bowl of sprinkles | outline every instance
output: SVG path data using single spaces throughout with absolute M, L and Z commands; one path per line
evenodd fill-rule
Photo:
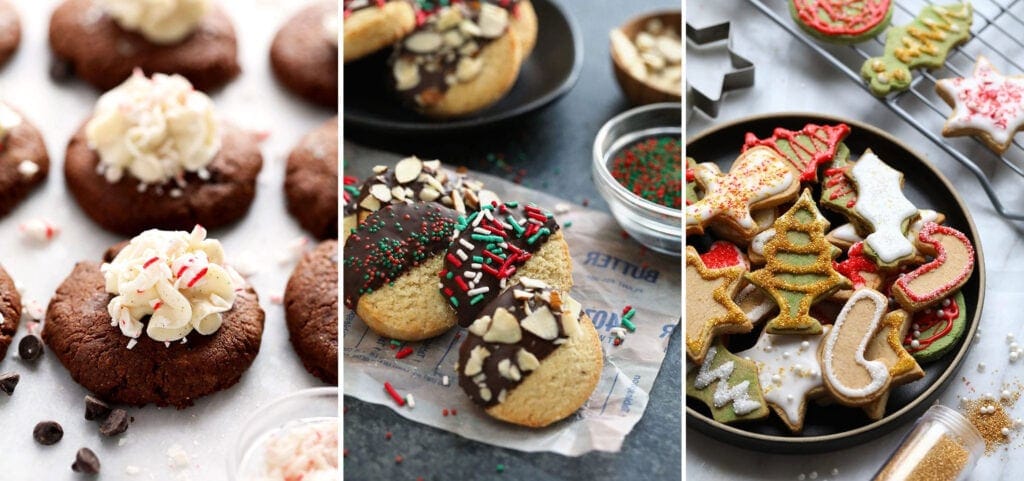
M 682 246 L 682 173 L 682 158 L 681 103 L 659 103 L 636 108 L 625 112 L 606 122 L 597 135 L 594 142 L 592 174 L 599 192 L 606 201 L 615 219 L 629 235 L 652 250 L 680 257 Z

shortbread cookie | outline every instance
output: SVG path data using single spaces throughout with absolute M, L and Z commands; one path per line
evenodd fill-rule
M 579 304 L 563 291 L 555 289 L 538 280 L 521 277 L 521 283 L 515 284 L 491 301 L 469 327 L 467 336 L 459 350 L 459 384 L 466 393 L 491 416 L 506 422 L 534 428 L 544 427 L 569 416 L 584 404 L 596 387 L 603 367 L 603 355 L 599 337 L 590 319 Z
M 0 65 L 4 65 L 15 53 L 20 45 L 21 35 L 21 24 L 17 10 L 13 6 L 8 0 L 0 0 Z
M 422 160 L 415 156 L 410 156 L 397 162 L 393 168 L 385 165 L 378 165 L 373 168 L 374 175 L 363 182 L 354 201 L 355 207 L 360 222 L 385 205 L 418 202 L 435 202 L 454 210 L 461 216 L 479 210 L 481 206 L 490 205 L 495 202 L 500 202 L 496 194 L 483 188 L 484 184 L 463 174 L 456 173 L 442 166 L 439 160 Z
M 688 206 L 697 202 L 700 198 L 699 187 L 696 178 L 696 168 L 698 164 L 696 160 L 691 157 L 686 157 L 686 169 L 685 173 L 686 177 L 686 205 Z
M 802 432 L 807 399 L 815 397 L 825 392 L 818 357 L 818 352 L 821 342 L 832 326 L 824 326 L 821 333 L 807 336 L 785 335 L 774 335 L 763 331 L 754 346 L 748 350 L 737 353 L 738 357 L 754 361 L 757 365 L 760 384 L 765 400 L 793 433 Z
M 538 22 L 535 10 L 530 0 L 486 0 L 490 3 L 507 9 L 510 13 L 509 26 L 515 33 L 516 38 L 519 42 L 521 46 L 521 56 L 524 60 L 531 54 L 535 46 L 538 33 Z
M 727 174 L 722 174 L 715 164 L 703 163 L 696 166 L 694 174 L 704 193 L 704 198 L 686 207 L 686 235 L 703 234 L 705 227 L 714 222 L 723 223 L 737 232 L 745 233 L 747 240 L 753 236 L 757 227 L 750 210 L 773 207 L 793 199 L 799 190 L 800 182 L 786 160 L 772 148 L 757 146 L 743 152 L 734 162 Z
M 685 331 L 687 356 L 692 362 L 699 363 L 703 362 L 709 349 L 719 335 L 724 334 L 749 332 L 754 327 L 746 315 L 734 301 L 743 280 L 743 275 L 747 270 L 745 266 L 739 265 L 716 269 L 708 268 L 693 246 L 686 246 L 686 327 Z
M 776 127 L 771 138 L 759 139 L 752 133 L 747 133 L 743 149 L 745 151 L 756 146 L 765 146 L 773 149 L 784 158 L 802 182 L 815 182 L 818 178 L 818 170 L 820 166 L 833 161 L 840 149 L 840 145 L 849 133 L 850 129 L 848 125 L 840 123 L 835 125 L 825 125 L 807 124 L 802 130 L 794 131 Z
M 892 15 L 892 0 L 790 0 L 788 3 L 791 16 L 802 29 L 816 38 L 831 42 L 844 44 L 862 42 L 878 35 L 888 26 Z
M 912 79 L 911 69 L 920 68 L 936 69 L 942 66 L 948 55 L 954 48 L 964 43 L 970 38 L 973 14 L 972 5 L 968 2 L 945 5 L 926 5 L 912 22 L 906 25 L 890 28 L 887 32 L 884 52 L 882 56 L 867 59 L 862 65 L 861 75 L 868 82 L 871 93 L 879 97 L 883 97 L 894 91 L 905 90 L 910 86 Z
M 925 253 L 933 257 L 932 261 L 916 268 L 897 279 L 892 289 L 892 295 L 903 308 L 911 312 L 918 311 L 941 301 L 960 289 L 969 279 L 973 273 L 975 252 L 973 246 L 964 234 L 950 227 L 928 222 L 918 236 L 919 248 Z
M 494 206 L 485 206 L 479 211 L 459 218 L 440 273 L 440 291 L 455 311 L 459 323 L 464 327 L 473 322 L 487 304 L 521 277 L 527 277 L 541 281 L 560 291 L 568 292 L 572 285 L 572 262 L 567 244 L 557 222 L 551 213 L 533 204 L 521 204 L 517 202 L 507 202 Z
M 343 0 L 344 28 L 344 63 L 357 60 L 394 44 L 413 31 L 417 23 L 417 14 L 413 2 L 406 0 Z
M 482 3 L 472 7 L 468 4 L 457 3 L 440 10 L 397 45 L 390 61 L 394 89 L 404 104 L 429 117 L 438 118 L 461 117 L 481 110 L 499 101 L 512 87 L 518 75 L 523 54 L 522 46 L 510 24 L 508 11 L 491 3 Z
M 338 246 L 336 240 L 328 240 L 321 243 L 312 251 L 306 253 L 296 266 L 288 281 L 284 294 L 285 315 L 292 345 L 308 371 L 326 383 L 336 385 L 338 381 L 338 274 Z
M 888 366 L 891 379 L 890 389 L 923 378 L 925 373 L 912 355 L 903 345 L 903 340 L 911 327 L 911 316 L 903 310 L 897 310 L 888 313 L 883 319 L 881 327 L 865 351 L 865 359 L 872 361 L 880 361 Z M 863 407 L 870 420 L 879 420 L 884 416 L 889 398 L 889 391 L 885 391 L 879 399 Z
M 754 361 L 744 359 L 729 352 L 720 340 L 708 349 L 707 354 L 698 366 L 688 365 L 686 392 L 687 396 L 699 399 L 708 406 L 715 420 L 724 423 L 760 419 L 768 416 L 769 412 L 758 377 L 758 368 Z
M 264 324 L 264 315 L 254 289 L 225 264 L 223 252 L 218 242 L 205 238 L 205 229 L 197 226 L 191 233 L 150 230 L 136 237 L 108 263 L 80 262 L 58 288 L 48 307 L 42 336 L 52 352 L 68 370 L 75 381 L 104 400 L 125 404 L 188 407 L 198 398 L 231 387 L 251 364 L 259 351 Z
M 34 189 L 45 181 L 48 175 L 50 163 L 43 136 L 35 126 L 17 110 L 0 101 L 0 216 L 7 215 L 25 199 Z
M 869 289 L 862 289 L 855 292 L 846 303 L 836 319 L 831 331 L 826 335 L 820 350 L 820 356 L 825 386 L 838 403 L 849 406 L 864 406 L 875 402 L 889 389 L 892 380 L 887 363 L 880 360 L 867 360 L 866 353 L 869 345 L 881 326 L 888 307 L 888 298 L 879 292 Z
M 770 334 L 816 334 L 821 332 L 821 323 L 809 314 L 812 305 L 826 298 L 839 289 L 851 286 L 850 282 L 833 268 L 832 262 L 840 253 L 839 249 L 828 243 L 824 236 L 829 223 L 820 213 L 811 196 L 810 189 L 806 189 L 791 209 L 774 223 L 775 235 L 764 244 L 764 253 L 767 263 L 764 267 L 746 275 L 747 280 L 769 293 L 780 309 L 780 313 L 768 322 L 765 329 Z
M 292 92 L 309 101 L 336 111 L 338 104 L 339 68 L 338 59 L 338 2 L 319 0 L 300 10 L 283 25 L 274 38 L 270 51 L 271 66 L 277 80 Z
M 338 231 L 338 118 L 334 117 L 303 137 L 299 143 L 292 151 L 287 160 L 284 187 L 288 210 L 299 222 L 302 227 L 319 239 L 337 238 Z
M 863 220 L 865 229 L 868 234 L 865 238 L 865 253 L 874 259 L 878 265 L 884 268 L 893 269 L 913 258 L 916 252 L 913 243 L 907 239 L 908 226 L 918 217 L 918 208 L 906 198 L 902 192 L 904 175 L 883 162 L 869 148 L 847 174 L 856 187 L 858 198 L 852 210 Z
M 936 91 L 953 109 L 943 128 L 942 134 L 948 137 L 971 135 L 979 137 L 989 148 L 1001 154 L 1006 152 L 1012 146 L 1014 135 L 1024 128 L 1024 75 L 1009 76 L 1000 74 L 984 55 L 978 57 L 972 76 L 968 78 L 941 79 L 936 82 Z
M 101 91 L 111 89 L 130 77 L 134 69 L 140 69 L 147 73 L 179 74 L 187 78 L 197 89 L 208 91 L 225 85 L 241 72 L 237 59 L 237 42 L 232 22 L 223 10 L 212 1 L 156 0 L 64 0 L 52 14 L 49 30 L 50 45 L 58 61 L 65 62 L 68 70 Z
M 966 330 L 966 305 L 963 293 L 959 291 L 931 307 L 913 314 L 913 320 L 914 330 L 905 334 L 902 345 L 920 362 L 925 363 L 936 361 L 952 350 L 963 336 Z
M 755 325 L 762 321 L 777 305 L 767 293 L 758 287 L 743 281 L 739 292 L 735 295 L 734 302 L 743 311 L 750 322 Z M 746 270 L 750 270 L 750 262 L 741 250 L 729 241 L 714 241 L 708 251 L 699 256 L 707 269 L 719 269 L 740 266 Z
M 382 336 L 404 341 L 416 341 L 436 336 L 453 327 L 456 322 L 455 313 L 438 291 L 437 284 L 438 273 L 442 271 L 444 254 L 449 245 L 456 227 L 457 215 L 454 211 L 434 203 L 417 203 L 386 206 L 373 214 L 350 235 L 345 244 L 342 267 L 344 274 L 344 306 L 354 310 L 369 327 Z
M 20 324 L 22 309 L 21 296 L 17 289 L 14 281 L 4 269 L 0 266 L 0 361 L 3 360 Z

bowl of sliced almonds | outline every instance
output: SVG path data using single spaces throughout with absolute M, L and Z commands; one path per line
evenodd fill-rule
M 655 12 L 635 17 L 611 32 L 611 58 L 616 79 L 624 93 L 634 105 L 641 105 L 663 102 L 680 102 L 682 91 L 682 63 L 683 51 L 681 39 L 682 15 L 680 10 Z

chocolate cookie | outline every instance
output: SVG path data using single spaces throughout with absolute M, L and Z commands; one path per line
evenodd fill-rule
M 338 119 L 335 117 L 306 135 L 292 151 L 287 161 L 284 187 L 289 211 L 299 222 L 302 227 L 320 239 L 338 238 Z
M 284 304 L 291 343 L 309 372 L 327 383 L 337 385 L 338 379 L 338 259 L 338 244 L 336 240 L 323 241 L 315 250 L 306 254 L 297 265 L 288 282 L 284 295 Z
M 16 332 L 20 322 L 22 306 L 20 295 L 13 280 L 4 269 L 0 266 L 0 361 L 3 360 Z
M 287 88 L 296 94 L 316 104 L 336 109 L 338 102 L 338 46 L 336 42 L 331 42 L 324 26 L 324 18 L 329 15 L 338 16 L 338 7 L 336 2 L 319 2 L 302 9 L 285 23 L 276 35 L 271 46 L 270 57 L 273 70 L 278 80 Z
M 21 27 L 18 13 L 8 0 L 0 0 L 0 65 L 4 64 L 12 57 L 19 47 L 21 38 Z
M 110 401 L 139 406 L 152 403 L 161 406 L 188 407 L 198 398 L 227 388 L 237 383 L 244 371 L 251 365 L 259 350 L 264 322 L 264 313 L 259 306 L 256 292 L 249 286 L 238 292 L 232 308 L 223 314 L 223 325 L 212 335 L 189 334 L 186 344 L 178 342 L 166 344 L 141 336 L 131 350 L 126 347 L 128 340 L 111 321 L 107 306 L 113 296 L 106 292 L 99 262 L 80 262 L 58 288 L 48 307 L 42 336 L 52 352 L 68 370 L 75 381 L 101 398 Z
M 228 224 L 242 217 L 248 210 L 255 196 L 257 177 L 263 162 L 255 135 L 229 125 L 222 125 L 222 147 L 208 167 L 209 178 L 203 179 L 193 173 L 186 174 L 186 186 L 180 189 L 173 183 L 139 192 L 139 181 L 127 175 L 112 184 L 96 171 L 100 156 L 87 145 L 84 124 L 70 141 L 67 150 L 64 168 L 67 186 L 83 211 L 99 225 L 110 231 L 130 236 L 150 228 L 189 230 L 198 223 L 210 229 Z
M 220 7 L 215 6 L 204 16 L 196 30 L 181 42 L 165 45 L 156 44 L 137 33 L 125 30 L 110 16 L 104 13 L 94 0 L 66 0 L 52 14 L 49 31 L 50 45 L 58 61 L 65 63 L 68 70 L 100 90 L 107 90 L 116 86 L 131 75 L 134 68 L 138 67 L 148 74 L 157 73 L 176 73 L 188 78 L 197 89 L 206 91 L 222 87 L 241 72 L 237 59 L 237 40 L 231 20 Z
M 43 137 L 38 129 L 22 115 L 20 123 L 9 131 L 0 141 L 0 216 L 6 215 L 16 207 L 32 190 L 47 178 L 49 167 L 49 159 Z

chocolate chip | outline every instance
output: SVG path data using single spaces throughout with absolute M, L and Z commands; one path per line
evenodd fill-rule
M 100 433 L 103 435 L 108 437 L 117 435 L 123 433 L 128 429 L 129 423 L 129 418 L 127 412 L 122 409 L 113 409 L 100 426 Z
M 0 390 L 9 396 L 13 395 L 13 393 L 20 380 L 20 375 L 13 372 L 6 372 L 0 375 Z
M 76 454 L 76 459 L 71 468 L 74 472 L 88 474 L 98 474 L 100 470 L 100 461 L 94 452 L 87 448 L 81 448 Z
M 49 446 L 55 444 L 61 440 L 64 434 L 62 426 L 54 421 L 44 421 L 37 424 L 33 431 L 33 438 L 40 444 Z
M 24 360 L 32 362 L 36 360 L 43 354 L 43 343 L 40 337 L 35 334 L 28 334 L 20 340 L 18 348 L 19 356 Z
M 90 395 L 85 395 L 85 419 L 90 421 L 99 420 L 105 420 L 111 411 L 111 407 L 103 401 Z

